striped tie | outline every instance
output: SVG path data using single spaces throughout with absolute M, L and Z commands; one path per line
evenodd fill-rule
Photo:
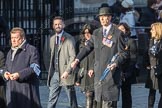
M 104 37 L 108 36 L 107 35 L 106 31 L 107 33 L 107 29 L 104 29 L 103 34 Z

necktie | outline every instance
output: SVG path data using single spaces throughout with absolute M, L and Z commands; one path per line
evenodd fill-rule
M 86 40 L 85 43 L 86 46 L 88 44 L 88 40 Z
M 59 36 L 56 36 L 56 45 L 59 45 Z
M 104 29 L 103 34 L 104 37 L 108 36 L 107 35 L 106 31 L 107 33 L 107 29 Z

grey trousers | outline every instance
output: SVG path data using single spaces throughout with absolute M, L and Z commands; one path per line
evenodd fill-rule
M 58 80 L 59 76 L 58 73 L 55 72 L 55 73 L 52 78 L 51 80 L 51 84 L 50 82 L 51 86 L 49 88 L 50 92 L 49 90 L 49 96 L 47 108 L 56 108 L 56 104 L 58 100 L 60 92 L 61 92 L 62 87 L 64 87 L 68 97 L 70 105 L 70 108 L 78 108 L 77 103 L 76 95 L 74 86 L 73 85 L 69 86 L 60 86 L 59 83 L 59 78 Z

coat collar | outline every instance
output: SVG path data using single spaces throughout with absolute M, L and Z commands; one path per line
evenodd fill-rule
M 12 49 L 11 47 L 10 52 L 12 62 L 13 61 L 15 57 L 15 55 L 23 51 L 26 51 L 27 46 L 27 42 L 24 42 L 22 46 L 16 49 Z
M 63 44 L 66 40 L 67 39 L 67 35 L 65 31 L 63 31 L 61 38 L 60 42 L 61 40 L 59 47 L 58 48 L 58 52 L 60 50 Z M 54 51 L 56 39 L 55 36 L 56 38 L 56 34 L 52 37 L 52 41 L 51 42 L 53 43 L 49 43 L 52 45 L 52 53 L 54 53 Z
M 113 39 L 113 35 L 115 31 L 115 25 L 113 23 L 112 25 L 107 35 L 107 36 L 111 35 Z M 102 34 L 102 36 L 99 36 L 99 40 L 101 44 L 101 48 L 102 47 L 106 46 L 102 44 L 103 34 L 103 27 L 101 27 L 99 31 L 99 34 Z
M 63 32 L 60 40 L 60 44 L 58 48 L 58 50 L 59 52 L 64 42 L 67 38 L 66 34 L 67 33 Z
M 17 49 L 21 50 L 24 50 L 25 51 L 27 47 L 28 42 L 26 42 L 28 41 L 24 42 L 22 46 L 19 48 Z M 12 50 L 12 49 L 11 48 L 11 50 Z
M 113 23 L 107 35 L 108 36 L 109 35 L 113 35 L 114 34 L 115 26 Z M 102 27 L 99 29 L 99 33 L 102 34 L 103 37 L 103 29 L 105 28 Z
M 27 42 L 25 42 L 21 47 L 20 49 L 24 50 L 25 52 L 27 47 Z

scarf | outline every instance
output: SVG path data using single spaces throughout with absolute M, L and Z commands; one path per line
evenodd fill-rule
M 18 47 L 13 47 L 11 46 L 12 51 L 13 49 L 11 61 L 13 61 L 16 54 L 17 50 L 21 48 L 22 46 L 26 41 L 25 39 Z

